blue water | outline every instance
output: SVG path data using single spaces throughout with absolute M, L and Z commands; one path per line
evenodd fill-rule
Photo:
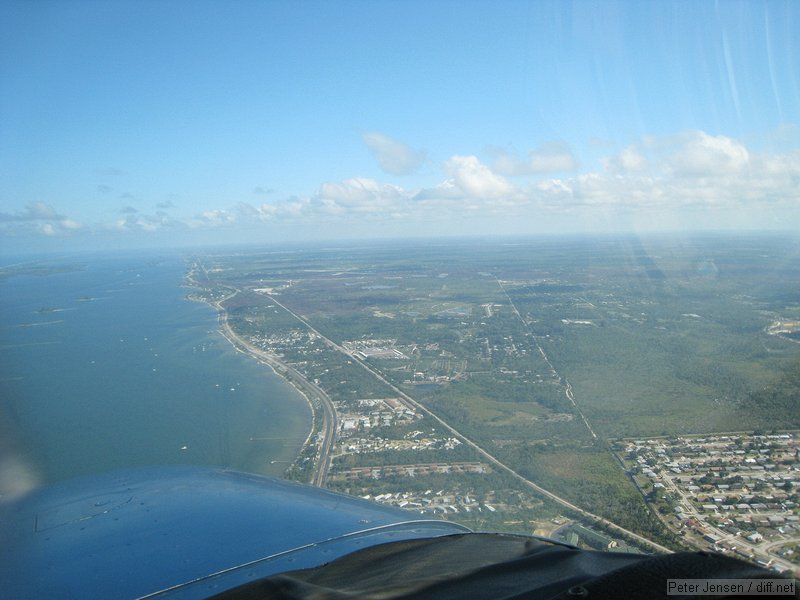
M 0 281 L 0 437 L 0 451 L 21 457 L 46 482 L 125 467 L 161 464 L 219 465 L 261 473 L 280 475 L 297 454 L 309 430 L 311 415 L 305 400 L 266 367 L 236 351 L 218 332 L 216 314 L 210 306 L 184 298 L 191 290 L 181 286 L 185 265 L 180 256 L 139 255 L 120 258 L 83 258 L 67 262 L 81 265 L 81 270 L 43 275 L 16 275 Z

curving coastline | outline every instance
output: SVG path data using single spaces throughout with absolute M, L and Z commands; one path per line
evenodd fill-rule
M 235 290 L 219 300 L 210 300 L 190 295 L 190 299 L 201 301 L 213 307 L 217 312 L 219 331 L 237 352 L 241 352 L 267 366 L 279 377 L 294 388 L 306 401 L 312 413 L 312 421 L 309 432 L 289 470 L 294 468 L 309 448 L 315 447 L 312 474 L 309 483 L 318 487 L 324 487 L 330 465 L 330 457 L 334 441 L 337 417 L 331 399 L 323 389 L 306 379 L 302 374 L 273 354 L 257 348 L 234 331 L 228 321 L 228 314 L 223 304 L 238 294 L 240 290 Z M 202 288 L 190 274 L 187 279 L 192 287 Z
M 336 428 L 336 412 L 329 398 L 325 392 L 307 380 L 297 371 L 274 356 L 255 347 L 236 334 L 227 322 L 227 312 L 222 304 L 238 294 L 239 290 L 234 291 L 218 301 L 206 301 L 217 309 L 221 331 L 237 350 L 248 354 L 268 365 L 279 375 L 301 392 L 312 407 L 315 426 L 319 421 L 319 414 L 323 415 L 319 439 L 315 442 L 313 438 L 314 428 L 307 444 L 318 444 L 312 480 L 313 485 L 323 487 L 327 476 Z M 671 550 L 634 532 L 620 526 L 605 518 L 584 509 L 531 481 L 493 455 L 405 393 L 372 367 L 357 357 L 350 355 L 354 361 L 392 389 L 400 397 L 420 411 L 428 415 L 499 469 L 508 473 L 527 487 L 588 520 L 612 530 L 646 547 L 650 547 L 658 552 L 670 553 Z M 271 301 L 282 307 L 324 340 L 332 348 L 345 352 L 343 348 L 314 329 L 306 320 L 289 309 L 272 296 L 267 295 Z

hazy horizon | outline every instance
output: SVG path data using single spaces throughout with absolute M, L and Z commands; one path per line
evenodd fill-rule
M 0 6 L 0 254 L 47 251 L 459 235 L 724 230 L 797 230 L 800 219 L 800 91 L 798 5 L 792 2 L 660 3 L 631 2 L 386 3 L 192 2 L 151 3 L 78 1 L 48 4 L 10 1 Z

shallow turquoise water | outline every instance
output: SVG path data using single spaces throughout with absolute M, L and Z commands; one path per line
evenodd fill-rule
M 210 306 L 184 299 L 190 289 L 181 286 L 185 265 L 179 256 L 142 255 L 112 258 L 83 258 L 69 262 L 82 264 L 83 270 L 39 276 L 18 275 L 0 281 L 0 430 L 6 438 L 0 449 L 21 456 L 45 482 L 126 467 L 160 464 L 220 465 L 279 476 L 296 455 L 309 430 L 311 415 L 305 400 L 266 367 L 238 352 L 218 333 L 216 313 Z

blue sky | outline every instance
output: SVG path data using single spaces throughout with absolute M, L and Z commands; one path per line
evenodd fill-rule
M 443 235 L 695 229 L 794 229 L 800 224 L 800 4 L 790 1 L 582 2 L 221 2 L 7 2 L 0 4 L 0 253 L 63 249 Z

